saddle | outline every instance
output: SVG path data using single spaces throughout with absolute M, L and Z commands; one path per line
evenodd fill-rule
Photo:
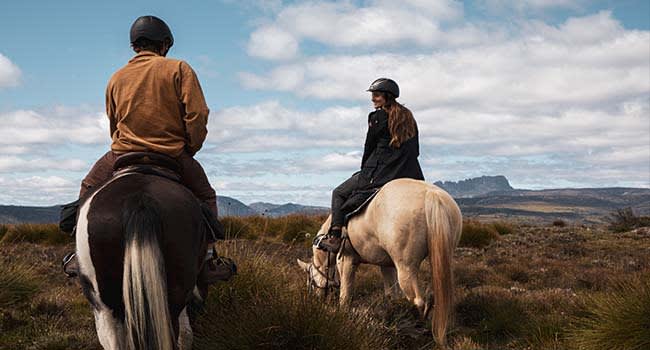
M 376 189 L 354 192 L 342 206 L 344 211 L 351 210 L 345 216 L 344 225 L 346 226 L 350 219 L 359 214 L 363 212 L 364 210 L 375 197 L 381 188 L 376 188 Z
M 113 177 L 124 174 L 131 173 L 137 173 L 160 176 L 181 183 L 181 166 L 175 159 L 162 154 L 147 152 L 131 152 L 120 156 L 116 160 L 113 169 L 114 170 Z

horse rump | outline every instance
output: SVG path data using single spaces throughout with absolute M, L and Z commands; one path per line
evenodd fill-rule
M 153 197 L 141 192 L 126 198 L 122 213 L 124 226 L 124 244 L 123 300 L 125 308 L 125 327 L 127 340 L 126 344 L 129 349 L 157 349 L 170 350 L 174 349 L 174 338 L 167 298 L 167 288 L 165 266 L 159 242 L 162 231 L 162 223 L 160 211 L 158 204 Z

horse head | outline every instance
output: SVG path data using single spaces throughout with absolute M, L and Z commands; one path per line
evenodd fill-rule
M 308 263 L 297 258 L 297 262 L 300 268 L 307 273 L 307 285 L 310 290 L 315 290 L 319 292 L 326 291 L 330 289 L 338 288 L 340 285 L 340 279 L 336 264 L 336 254 L 327 252 L 313 247 L 312 250 L 312 260 Z

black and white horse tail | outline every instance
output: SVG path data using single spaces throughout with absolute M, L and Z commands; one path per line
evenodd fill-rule
M 125 240 L 123 286 L 123 300 L 125 308 L 125 326 L 128 349 L 174 350 L 174 338 L 168 305 L 165 266 L 159 243 L 159 238 L 162 232 L 161 215 L 157 204 L 151 196 L 143 193 L 139 193 L 127 199 L 122 213 L 125 226 Z

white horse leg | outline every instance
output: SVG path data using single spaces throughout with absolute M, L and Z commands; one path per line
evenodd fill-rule
M 355 275 L 357 266 L 349 259 L 343 259 L 339 260 L 338 265 L 340 277 L 340 306 L 350 306 L 353 290 L 354 279 Z
M 412 302 L 416 307 L 420 313 L 420 314 L 424 316 L 425 306 L 425 301 L 423 298 L 423 294 L 418 283 L 418 278 L 417 274 L 418 270 L 417 267 L 403 266 L 397 266 L 397 273 L 400 287 L 405 294 L 408 300 Z
M 191 350 L 193 341 L 193 332 L 191 327 L 189 318 L 187 312 L 187 307 L 180 313 L 178 321 L 179 327 L 178 348 L 181 350 Z
M 395 298 L 399 297 L 398 283 L 397 278 L 397 272 L 394 266 L 381 266 L 381 271 L 383 278 L 384 293 L 386 297 L 391 298 Z
M 125 336 L 123 323 L 113 317 L 113 312 L 100 301 L 99 309 L 94 310 L 95 323 L 98 339 L 103 348 L 106 349 L 117 350 L 126 349 L 124 342 Z

